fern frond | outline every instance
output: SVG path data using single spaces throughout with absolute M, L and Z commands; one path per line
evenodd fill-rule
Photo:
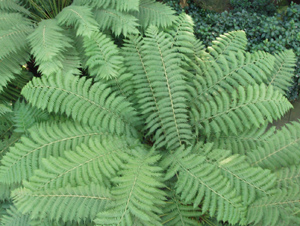
M 10 0 L 1 0 L 0 3 L 0 9 L 7 12 L 17 12 L 22 13 L 26 15 L 30 15 L 30 11 L 29 11 L 23 7 L 19 4 L 14 1 Z
M 60 73 L 61 76 L 72 75 L 81 75 L 82 72 L 81 72 L 80 68 L 82 68 L 82 65 L 81 65 L 79 53 L 77 52 L 76 48 L 72 47 L 73 48 L 68 48 L 64 53 L 64 59 L 62 60 L 62 64 L 63 66 L 61 70 L 62 71 L 55 71 L 54 74 L 55 72 L 58 74 Z
M 120 172 L 120 176 L 112 179 L 117 186 L 112 189 L 112 195 L 115 201 L 107 206 L 106 211 L 100 212 L 95 220 L 96 225 L 134 225 L 134 218 L 136 218 L 143 223 L 138 225 L 162 225 L 160 219 L 157 215 L 161 213 L 161 207 L 164 203 L 165 192 L 160 188 L 163 188 L 161 168 L 154 164 L 161 158 L 152 152 L 148 153 L 141 147 L 137 147 L 137 150 L 140 154 L 134 158 L 129 158 L 128 162 Z
M 101 30 L 104 31 L 109 29 L 110 30 L 117 36 L 121 35 L 127 36 L 130 34 L 138 34 L 139 32 L 140 31 L 136 28 L 140 25 L 137 23 L 137 19 L 133 16 L 129 14 L 113 9 L 109 8 L 105 9 L 100 9 L 95 11 L 95 18 L 98 23 Z
M 218 60 L 218 59 L 220 55 L 227 56 L 232 53 L 241 51 L 245 51 L 247 43 L 246 33 L 243 31 L 232 31 L 220 36 L 215 39 L 217 40 L 212 41 L 212 45 L 207 48 L 208 53 L 213 57 L 213 60 Z
M 166 139 L 167 147 L 170 148 L 174 148 L 186 143 L 190 143 L 192 136 L 192 132 L 190 124 L 188 122 L 188 115 L 186 102 L 187 96 L 186 86 L 183 74 L 183 70 L 179 67 L 180 61 L 179 55 L 174 48 L 171 48 L 172 42 L 170 36 L 162 32 L 159 33 L 155 27 L 150 27 L 147 32 L 147 36 L 143 41 L 144 62 L 144 66 L 146 69 L 146 79 L 140 80 L 138 85 L 137 83 L 138 93 L 141 93 L 141 99 L 145 100 L 138 100 L 144 104 L 141 107 L 146 118 L 146 129 L 150 129 L 148 134 L 155 132 L 155 138 L 158 144 Z M 147 93 L 151 93 L 151 98 L 143 94 L 145 89 Z M 143 88 L 149 86 L 150 83 L 152 88 Z M 157 110 L 160 118 L 156 118 L 157 114 Z M 154 93 L 154 98 L 152 92 Z
M 111 8 L 115 9 L 118 11 L 126 11 L 124 12 L 133 11 L 138 11 L 139 9 L 139 0 L 100 0 L 96 1 L 91 1 L 91 5 L 94 7 L 99 8 L 105 8 L 103 9 Z
M 229 132 L 228 135 L 222 134 L 220 136 L 216 136 L 213 134 L 208 138 L 203 137 L 203 139 L 206 139 L 205 142 L 212 143 L 213 143 L 213 145 L 214 149 L 218 149 L 231 150 L 233 154 L 242 154 L 244 155 L 258 147 L 263 145 L 263 143 L 270 142 L 270 136 L 274 134 L 276 128 L 275 126 L 270 128 L 269 127 L 267 123 L 258 128 L 253 127 L 249 129 L 245 129 L 243 132 L 236 134 Z
M 29 102 L 35 106 L 42 109 L 46 109 L 50 112 L 56 112 L 64 113 L 76 120 L 92 126 L 101 126 L 102 128 L 118 134 L 131 134 L 136 135 L 135 127 L 139 122 L 135 112 L 130 103 L 126 101 L 123 97 L 119 96 L 114 93 L 104 84 L 97 83 L 93 84 L 91 79 L 81 78 L 75 76 L 69 75 L 67 76 L 53 76 L 49 78 L 42 77 L 41 79 L 35 78 L 23 88 L 22 93 Z
M 1 12 L 0 19 L 0 30 L 8 30 L 15 26 L 17 24 L 23 23 L 24 22 L 22 21 L 27 19 L 21 15 L 23 14 L 17 13 L 9 13 Z M 1 8 L 1 4 L 0 2 L 0 6 Z
M 211 134 L 215 134 L 215 136 L 219 137 L 221 133 L 229 134 L 229 131 L 236 135 L 241 132 L 252 127 L 256 127 L 257 128 L 266 123 L 266 119 L 269 122 L 278 119 L 286 113 L 292 106 L 288 100 L 277 91 L 273 91 L 272 87 L 267 88 L 264 84 L 259 85 L 249 86 L 245 89 L 240 86 L 237 90 L 233 90 L 231 96 L 224 92 L 218 95 L 213 96 L 210 100 L 199 98 L 198 106 L 194 105 L 192 106 L 193 118 L 193 123 L 199 124 L 199 129 L 209 137 Z
M 180 148 L 166 157 L 162 164 L 167 171 L 165 180 L 172 177 L 176 174 L 178 178 L 176 185 L 176 192 L 184 203 L 192 203 L 195 208 L 202 202 L 202 213 L 209 212 L 210 217 L 211 216 L 215 215 L 219 221 L 227 221 L 232 224 L 236 223 L 244 217 L 246 209 L 243 205 L 241 197 L 225 176 L 223 176 L 219 168 L 213 164 L 209 163 L 204 155 L 194 154 L 192 152 L 192 147 L 186 149 Z
M 275 171 L 275 173 L 277 177 L 278 188 L 285 188 L 294 186 L 295 184 L 298 185 L 300 184 L 300 166 L 298 165 L 290 165 L 292 166 L 285 167 Z
M 123 58 L 120 53 L 117 47 L 110 38 L 103 34 L 99 32 L 95 32 L 89 37 L 84 37 L 84 42 L 85 54 L 87 57 L 86 66 L 89 71 L 91 76 L 95 76 L 95 80 L 106 79 L 110 79 L 119 76 L 119 70 L 123 63 Z
M 6 103 L 0 103 L 0 117 L 9 112 L 12 112 L 12 110 L 10 106 Z
M 27 179 L 32 175 L 34 170 L 40 168 L 42 159 L 51 155 L 55 157 L 61 156 L 65 150 L 74 150 L 76 146 L 82 143 L 87 143 L 90 138 L 96 136 L 100 137 L 105 133 L 98 129 L 80 125 L 80 124 L 68 121 L 64 123 L 56 124 L 58 123 L 45 123 L 29 130 L 30 138 L 23 136 L 20 141 L 15 146 L 10 148 L 10 152 L 6 155 L 5 155 L 1 161 L 0 172 L 0 181 L 6 184 L 17 183 Z
M 1 226 L 31 226 L 30 214 L 22 214 L 15 206 L 11 205 L 6 211 L 7 211 L 6 215 L 3 216 L 3 219 L 1 216 Z
M 139 10 L 136 12 L 131 13 L 139 20 L 139 23 L 145 31 L 150 25 L 153 25 L 159 27 L 165 28 L 171 25 L 174 20 L 176 20 L 176 17 L 174 16 L 175 12 L 169 7 L 161 3 L 154 0 L 140 0 Z
M 168 192 L 168 199 L 164 208 L 163 209 L 162 224 L 166 226 L 180 226 L 184 225 L 187 226 L 191 226 L 202 225 L 196 220 L 198 219 L 202 216 L 201 209 L 198 207 L 195 208 L 191 205 L 183 204 L 179 196 L 172 190 Z
M 95 137 L 90 139 L 87 146 L 83 143 L 74 150 L 64 152 L 63 157 L 58 157 L 56 158 L 52 157 L 42 160 L 43 164 L 43 169 L 34 171 L 34 176 L 30 177 L 29 182 L 24 181 L 24 185 L 32 190 L 36 190 L 47 189 L 45 190 L 62 188 L 69 184 L 73 187 L 78 186 L 87 185 L 90 183 L 102 184 L 110 185 L 109 180 L 117 175 L 117 172 L 123 167 L 125 159 L 129 158 L 127 153 L 130 153 L 130 146 L 135 145 L 135 142 L 131 139 L 124 137 L 110 137 L 99 139 Z
M 272 85 L 274 88 L 283 94 L 285 94 L 288 89 L 292 84 L 292 77 L 294 76 L 294 72 L 296 63 L 296 57 L 292 50 L 286 50 L 282 52 L 274 55 L 275 56 L 274 69 L 272 72 L 270 78 L 269 76 L 268 86 Z
M 93 16 L 91 9 L 87 6 L 86 5 L 82 6 L 71 5 L 71 6 L 66 7 L 55 17 L 58 21 L 59 25 L 71 26 L 75 26 L 76 30 L 76 35 L 78 35 L 90 37 L 93 33 L 93 32 L 98 31 L 99 27 Z
M 271 196 L 267 196 L 257 200 L 252 204 L 249 208 L 247 219 L 247 223 L 253 223 L 256 225 L 266 225 L 271 226 L 284 225 L 288 226 L 289 225 L 297 225 L 300 223 L 299 216 L 300 204 L 300 196 L 299 185 L 282 190 L 278 190 L 276 195 Z
M 292 165 L 296 165 L 299 164 L 300 154 L 299 148 L 300 142 L 300 122 L 292 122 L 283 127 L 279 130 L 271 137 L 270 142 L 266 143 L 262 146 L 255 149 L 251 152 L 247 154 L 249 157 L 253 166 L 257 165 L 263 168 L 274 170 L 279 169 L 282 167 L 288 167 Z
M 16 206 L 23 214 L 30 213 L 31 218 L 45 218 L 47 217 L 51 220 L 55 220 L 57 221 L 61 219 L 63 222 L 70 221 L 75 221 L 79 222 L 94 218 L 98 212 L 102 211 L 105 207 L 106 203 L 112 200 L 111 196 L 107 190 L 99 185 L 95 184 L 88 184 L 90 185 L 76 187 L 66 186 L 66 187 L 53 190 L 33 191 L 26 188 L 21 188 L 13 191 L 12 195 Z

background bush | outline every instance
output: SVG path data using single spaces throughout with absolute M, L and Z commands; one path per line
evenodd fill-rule
M 189 6 L 184 8 L 183 10 L 190 15 L 194 19 L 195 27 L 195 34 L 203 43 L 206 46 L 210 45 L 213 40 L 221 34 L 235 30 L 243 30 L 246 32 L 248 40 L 247 51 L 253 51 L 262 50 L 271 53 L 275 53 L 287 49 L 293 49 L 298 59 L 295 73 L 294 84 L 288 91 L 287 96 L 291 101 L 298 98 L 299 89 L 300 61 L 300 6 L 293 3 L 282 13 L 278 13 L 274 10 L 276 5 L 270 3 L 268 0 L 259 0 L 255 1 L 241 0 L 243 1 L 232 0 L 231 3 L 234 8 L 229 12 L 217 13 L 204 10 L 198 7 L 190 1 Z M 164 2 L 174 8 L 178 13 L 182 12 L 182 9 L 176 0 L 164 0 Z M 265 5 L 268 1 L 269 5 Z

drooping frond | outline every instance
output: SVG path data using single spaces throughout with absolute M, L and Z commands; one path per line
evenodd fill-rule
M 285 94 L 288 89 L 292 84 L 292 77 L 294 76 L 294 72 L 296 61 L 296 57 L 292 50 L 286 50 L 282 52 L 274 55 L 275 56 L 274 69 L 272 72 L 270 78 L 269 76 L 268 86 L 272 85 L 275 89 L 284 94 Z
M 171 25 L 174 20 L 176 20 L 176 16 L 174 16 L 175 12 L 169 7 L 161 3 L 154 0 L 140 0 L 139 9 L 139 11 L 131 13 L 139 20 L 139 24 L 141 25 L 143 29 L 145 29 L 152 25 L 159 27 L 165 28 Z
M 233 154 L 243 154 L 243 155 L 253 150 L 259 146 L 261 146 L 266 142 L 272 142 L 269 138 L 274 133 L 276 128 L 275 126 L 270 128 L 269 127 L 267 123 L 266 124 L 258 128 L 254 127 L 247 129 L 240 133 L 236 134 L 229 132 L 228 135 L 224 134 L 219 135 L 221 136 L 216 136 L 213 134 L 208 138 L 202 137 L 209 143 L 213 143 L 215 149 L 218 149 L 231 150 Z
M 78 0 L 81 1 L 90 1 L 92 6 L 98 8 L 102 8 L 106 9 L 109 8 L 113 8 L 117 10 L 118 11 L 126 11 L 124 12 L 131 11 L 138 11 L 139 9 L 139 0 L 100 0 L 96 1 L 86 0 Z
M 24 18 L 26 20 L 20 13 L 7 13 L 1 12 L 0 19 L 0 30 L 9 30 L 9 29 L 17 24 L 22 23 L 23 23 Z M 1 8 L 1 4 L 0 2 L 0 6 Z
M 244 217 L 246 208 L 243 206 L 241 197 L 228 178 L 222 175 L 221 171 L 215 164 L 209 163 L 204 155 L 195 154 L 191 152 L 192 148 L 179 148 L 178 150 L 164 158 L 164 162 L 161 164 L 167 169 L 166 180 L 178 174 L 178 180 L 176 184 L 176 192 L 184 203 L 192 203 L 195 208 L 201 203 L 202 213 L 208 212 L 210 216 L 216 216 L 219 221 L 227 221 L 232 224 L 236 223 Z
M 84 42 L 85 54 L 87 57 L 86 66 L 88 69 L 91 76 L 95 76 L 96 80 L 106 79 L 110 79 L 119 76 L 119 70 L 123 63 L 123 58 L 120 54 L 119 50 L 110 38 L 103 34 L 99 32 L 95 32 L 89 37 L 84 37 Z
M 106 9 L 100 9 L 95 11 L 95 18 L 98 23 L 101 30 L 103 31 L 107 30 L 111 30 L 116 36 L 118 36 L 122 34 L 126 37 L 130 34 L 137 34 L 139 33 L 137 19 L 133 16 L 124 12 L 121 12 L 114 9 L 108 8 Z
M 193 119 L 193 123 L 195 123 L 201 131 L 207 135 L 214 134 L 218 137 L 222 133 L 229 134 L 229 131 L 236 135 L 243 131 L 252 127 L 258 128 L 266 122 L 266 118 L 270 122 L 279 118 L 285 114 L 292 106 L 288 100 L 281 94 L 277 91 L 273 91 L 272 87 L 267 88 L 264 84 L 259 85 L 249 86 L 246 89 L 241 86 L 236 90 L 232 91 L 231 95 L 223 92 L 210 98 L 212 99 L 199 98 L 197 105 L 192 105 Z
M 143 41 L 143 47 L 142 49 L 144 57 L 142 64 L 143 70 L 140 65 L 141 59 L 139 61 L 140 72 L 144 71 L 143 78 L 133 82 L 139 82 L 136 86 L 137 92 L 140 93 L 140 98 L 139 102 L 142 103 L 141 108 L 143 109 L 142 113 L 146 119 L 146 127 L 151 135 L 154 132 L 154 137 L 158 144 L 165 141 L 168 148 L 178 147 L 184 143 L 189 143 L 192 138 L 192 132 L 190 124 L 188 122 L 188 115 L 186 102 L 187 98 L 187 94 L 183 72 L 183 70 L 179 67 L 180 61 L 179 55 L 174 48 L 171 48 L 172 40 L 170 36 L 162 32 L 159 33 L 155 27 L 151 27 L 147 32 L 147 36 Z M 142 56 L 136 55 L 137 59 Z M 146 87 L 150 85 L 150 91 L 148 87 Z M 148 96 L 149 92 L 151 96 Z
M 22 214 L 15 206 L 11 205 L 6 211 L 7 211 L 6 215 L 3 216 L 3 218 L 0 214 L 1 218 L 1 226 L 31 226 L 30 214 Z
M 1 161 L 0 172 L 0 181 L 7 184 L 16 183 L 29 178 L 33 173 L 34 170 L 40 168 L 42 159 L 43 158 L 51 156 L 57 157 L 63 155 L 64 150 L 74 150 L 76 146 L 80 145 L 82 143 L 87 143 L 91 137 L 100 137 L 105 133 L 96 128 L 91 128 L 70 121 L 63 123 L 56 123 L 42 124 L 29 130 L 30 138 L 22 137 L 20 142 L 13 147 L 10 148 L 10 152 L 6 155 L 5 155 Z
M 26 188 L 22 188 L 15 190 L 12 194 L 16 208 L 24 214 L 30 213 L 31 218 L 43 218 L 47 217 L 51 220 L 62 220 L 63 222 L 70 221 L 75 221 L 79 222 L 94 218 L 98 212 L 103 211 L 107 202 L 111 201 L 111 197 L 107 189 L 104 188 L 99 185 L 91 183 L 90 185 L 74 187 L 68 186 L 62 188 L 50 190 L 45 190 L 33 191 Z
M 145 152 L 142 147 L 136 147 L 136 149 L 140 154 L 134 158 L 129 158 L 128 162 L 120 172 L 120 176 L 112 179 L 116 185 L 112 190 L 112 195 L 115 201 L 109 204 L 104 212 L 100 212 L 95 220 L 96 225 L 134 225 L 135 218 L 136 218 L 143 223 L 137 225 L 162 225 L 158 214 L 162 213 L 161 208 L 164 204 L 163 199 L 164 201 L 165 192 L 161 189 L 165 186 L 162 182 L 161 168 L 155 165 L 160 157 L 152 152 Z
M 64 53 L 64 58 L 62 61 L 62 67 L 61 71 L 54 71 L 50 74 L 56 73 L 62 75 L 60 76 L 73 75 L 80 75 L 82 72 L 80 70 L 82 67 L 80 60 L 79 54 L 75 48 L 73 46 L 72 48 L 68 48 Z M 55 59 L 53 63 L 56 63 Z
M 134 126 L 138 124 L 139 122 L 135 112 L 130 103 L 125 100 L 124 97 L 118 96 L 108 88 L 103 82 L 92 84 L 92 79 L 80 78 L 76 76 L 69 75 L 67 76 L 53 76 L 49 78 L 35 78 L 23 88 L 22 93 L 29 102 L 35 106 L 42 109 L 46 109 L 50 112 L 56 112 L 64 113 L 76 120 L 92 126 L 100 126 L 104 129 L 119 134 L 137 134 Z
M 218 37 L 212 42 L 212 46 L 208 46 L 207 50 L 209 53 L 213 58 L 213 60 L 217 60 L 218 59 L 220 55 L 227 56 L 232 53 L 236 52 L 243 51 L 246 49 L 247 42 L 246 33 L 243 31 L 232 31 Z
M 10 106 L 6 103 L 1 103 L 0 101 L 0 117 L 9 112 L 12 112 L 11 106 Z
M 286 189 L 280 190 L 279 189 L 275 195 L 269 196 L 264 197 L 254 202 L 249 208 L 247 219 L 246 223 L 254 223 L 254 225 L 266 225 L 270 226 L 285 225 L 299 225 L 300 223 L 299 217 L 300 203 L 300 196 L 299 185 L 290 187 Z
M 26 15 L 30 15 L 30 12 L 19 4 L 14 1 L 10 0 L 1 0 L 0 3 L 0 9 L 7 12 L 17 12 L 22 13 Z
M 90 37 L 93 33 L 93 32 L 98 31 L 99 27 L 99 26 L 93 17 L 93 15 L 91 10 L 92 9 L 85 5 L 83 6 L 70 5 L 72 6 L 65 7 L 57 16 L 58 23 L 61 25 L 70 26 L 70 25 L 75 26 L 76 30 L 76 35 L 78 35 Z
M 190 205 L 182 203 L 182 202 L 179 196 L 172 190 L 171 190 L 169 191 L 168 192 L 168 201 L 167 199 L 164 209 L 163 207 L 162 224 L 165 226 L 194 226 L 198 225 L 200 226 L 200 222 L 197 222 L 197 218 L 198 219 L 202 216 L 201 209 L 198 207 L 194 208 L 190 203 Z
M 300 166 L 298 165 L 290 165 L 292 166 L 285 167 L 275 171 L 275 173 L 277 177 L 278 188 L 282 188 L 291 187 L 295 185 L 298 185 L 299 187 L 300 181 Z
M 251 152 L 247 154 L 251 160 L 251 164 L 254 166 L 256 165 L 265 168 L 273 170 L 279 169 L 282 167 L 286 167 L 299 164 L 300 154 L 299 146 L 300 144 L 300 122 L 292 122 L 283 127 L 274 134 L 271 138 L 270 142 L 266 143 L 262 146 L 255 149 Z
M 109 137 L 100 139 L 95 137 L 89 140 L 88 145 L 84 144 L 84 143 L 76 147 L 76 150 L 68 151 L 64 152 L 63 157 L 52 157 L 42 160 L 43 164 L 43 169 L 34 171 L 34 175 L 30 178 L 29 182 L 24 182 L 24 185 L 32 190 L 36 190 L 47 189 L 45 190 L 63 188 L 69 184 L 73 187 L 77 186 L 86 185 L 90 183 L 102 184 L 103 185 L 108 183 L 109 188 L 109 180 L 117 175 L 117 173 L 124 164 L 124 162 L 128 157 L 126 153 L 130 152 L 130 146 L 135 145 L 135 142 L 131 139 L 124 137 Z

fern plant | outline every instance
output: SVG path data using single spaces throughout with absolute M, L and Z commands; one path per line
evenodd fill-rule
M 299 162 L 300 122 L 293 122 L 280 129 L 269 128 L 267 124 L 283 116 L 292 106 L 283 95 L 291 80 L 296 57 L 291 50 L 273 56 L 264 52 L 247 53 L 245 49 L 247 40 L 243 31 L 237 31 L 222 35 L 207 49 L 193 35 L 193 20 L 185 14 L 175 17 L 172 10 L 161 4 L 150 0 L 128 0 L 92 1 L 88 0 L 62 1 L 15 1 L 2 0 L 0 4 L 2 14 L 0 46 L 5 46 L 0 56 L 3 74 L 0 111 L 0 213 L 1 225 L 82 225 L 138 225 L 234 225 L 299 225 Z M 30 60 L 37 64 L 40 76 L 33 76 L 20 66 Z M 10 27 L 4 23 L 9 20 Z

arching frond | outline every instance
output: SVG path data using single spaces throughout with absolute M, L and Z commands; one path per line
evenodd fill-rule
M 107 30 L 111 30 L 116 36 L 123 35 L 126 37 L 130 34 L 138 34 L 139 32 L 140 31 L 136 28 L 139 26 L 135 17 L 127 13 L 118 11 L 114 9 L 110 8 L 106 8 L 108 9 L 100 9 L 95 11 L 95 18 L 99 25 L 101 30 L 103 31 Z
M 292 122 L 283 127 L 279 130 L 272 137 L 271 142 L 266 143 L 262 146 L 255 149 L 251 152 L 247 154 L 251 160 L 251 164 L 254 166 L 257 165 L 269 169 L 274 170 L 279 169 L 282 167 L 287 167 L 293 165 L 299 164 L 300 160 L 300 152 L 299 148 L 300 142 L 300 122 Z
M 86 185 L 93 183 L 110 186 L 109 180 L 117 175 L 117 173 L 124 164 L 124 161 L 129 158 L 127 153 L 130 153 L 130 146 L 134 146 L 135 144 L 134 140 L 123 137 L 110 137 L 99 139 L 95 137 L 89 140 L 87 145 L 83 143 L 74 150 L 64 152 L 63 157 L 52 157 L 42 160 L 43 164 L 43 169 L 34 171 L 34 175 L 30 178 L 29 182 L 24 182 L 25 186 L 31 190 L 52 189 L 56 189 L 66 187 L 69 183 L 72 187 Z
M 16 183 L 29 178 L 33 173 L 34 170 L 40 168 L 42 159 L 43 158 L 51 156 L 57 157 L 63 155 L 63 151 L 68 150 L 74 150 L 76 146 L 82 143 L 87 143 L 90 138 L 95 136 L 99 137 L 105 133 L 98 129 L 80 125 L 81 124 L 70 122 L 67 122 L 58 124 L 56 123 L 42 124 L 29 130 L 30 138 L 23 136 L 20 142 L 13 147 L 10 148 L 10 152 L 6 155 L 5 155 L 1 161 L 0 172 L 0 181 L 7 184 Z
M 93 219 L 97 213 L 104 210 L 106 203 L 112 200 L 111 196 L 107 190 L 99 185 L 95 184 L 88 184 L 90 185 L 74 187 L 68 186 L 54 190 L 50 190 L 32 191 L 26 188 L 21 188 L 14 191 L 12 195 L 16 206 L 23 214 L 29 213 L 32 218 L 47 218 L 58 221 L 61 220 L 64 222 L 69 221 L 75 221 L 80 222 L 89 219 Z
M 9 112 L 12 112 L 12 110 L 10 106 L 6 103 L 1 103 L 0 101 L 0 117 Z
M 117 10 L 118 11 L 138 11 L 139 9 L 139 0 L 99 0 L 97 1 L 91 1 L 91 5 L 97 8 L 102 8 L 106 9 L 107 8 L 113 8 Z
M 15 2 L 16 1 L 8 0 L 1 0 L 0 3 L 0 9 L 5 11 L 12 12 L 17 12 L 22 13 L 26 15 L 30 15 L 30 11 L 29 11 Z
M 98 214 L 95 220 L 96 225 L 134 225 L 134 219 L 137 218 L 143 223 L 138 225 L 163 225 L 159 222 L 161 221 L 157 214 L 162 213 L 161 208 L 162 207 L 165 194 L 162 190 L 164 186 L 161 179 L 161 175 L 162 169 L 154 164 L 159 160 L 160 157 L 152 152 L 146 152 L 140 147 L 136 150 L 140 153 L 138 157 L 128 159 L 128 164 L 125 165 L 123 170 L 120 171 L 120 176 L 113 179 L 113 182 L 117 185 L 112 190 L 112 195 L 115 201 L 108 205 L 105 211 Z
M 0 30 L 8 30 L 10 29 L 17 24 L 23 23 L 24 21 L 23 22 L 24 18 L 26 20 L 22 15 L 23 14 L 17 13 L 7 13 L 1 12 L 0 19 Z M 0 9 L 2 5 L 3 0 L 1 3 L 0 1 Z M 11 0 L 10 2 L 12 2 Z
M 35 106 L 42 109 L 46 109 L 50 112 L 56 112 L 64 113 L 76 120 L 92 126 L 99 126 L 114 133 L 120 134 L 124 134 L 126 133 L 135 135 L 136 133 L 134 126 L 138 124 L 139 122 L 135 112 L 130 103 L 126 101 L 123 97 L 119 96 L 114 93 L 104 84 L 97 83 L 93 84 L 91 79 L 81 78 L 75 76 L 69 75 L 67 76 L 53 76 L 49 78 L 35 78 L 23 88 L 22 93 L 29 102 Z
M 300 181 L 300 166 L 298 165 L 292 165 L 280 169 L 276 171 L 275 172 L 275 173 L 277 177 L 278 188 L 283 189 L 281 188 L 291 187 L 295 185 L 298 185 L 299 187 Z
M 161 3 L 154 0 L 140 0 L 139 8 L 140 9 L 136 12 L 131 13 L 139 20 L 139 24 L 141 25 L 143 29 L 145 29 L 149 27 L 149 25 L 153 25 L 159 27 L 165 28 L 171 25 L 174 20 L 176 20 L 176 17 L 174 16 L 175 12 L 169 7 L 168 7 Z
M 123 58 L 120 53 L 117 47 L 110 38 L 103 34 L 99 32 L 95 32 L 89 37 L 85 37 L 83 41 L 84 41 L 85 54 L 87 57 L 86 66 L 89 71 L 91 76 L 95 76 L 95 80 L 106 79 L 110 79 L 119 76 L 119 70 L 123 63 Z
M 236 135 L 241 132 L 252 127 L 258 128 L 266 122 L 265 120 L 271 122 L 274 120 L 278 119 L 286 113 L 292 106 L 288 100 L 277 91 L 274 91 L 271 87 L 267 88 L 264 84 L 259 85 L 249 86 L 245 89 L 240 86 L 237 90 L 234 90 L 230 96 L 224 92 L 214 96 L 210 99 L 199 98 L 197 105 L 192 106 L 193 117 L 194 123 L 199 124 L 199 129 L 209 137 L 212 134 L 218 137 L 222 133 L 229 134 L 229 131 Z
M 296 62 L 296 58 L 295 55 L 292 50 L 286 50 L 282 52 L 274 55 L 275 56 L 274 69 L 272 72 L 270 78 L 269 76 L 268 86 L 272 85 L 275 89 L 284 94 L 285 94 L 288 89 L 292 84 L 292 78 L 294 75 L 294 71 Z
M 72 6 L 65 7 L 56 17 L 60 25 L 71 26 L 69 25 L 75 26 L 76 30 L 76 34 L 78 35 L 90 37 L 93 33 L 93 32 L 98 31 L 99 27 L 99 26 L 93 17 L 93 15 L 91 10 L 92 9 L 85 5 L 83 6 L 70 5 Z

